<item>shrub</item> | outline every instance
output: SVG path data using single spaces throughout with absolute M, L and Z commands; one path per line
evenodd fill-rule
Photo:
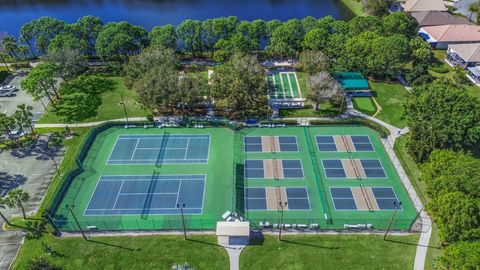
M 437 65 L 430 67 L 429 70 L 437 73 L 444 74 L 448 73 L 449 71 L 449 70 L 446 66 L 442 65 Z

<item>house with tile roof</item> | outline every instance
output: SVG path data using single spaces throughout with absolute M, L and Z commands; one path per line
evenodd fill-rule
M 447 49 L 449 45 L 457 44 L 480 43 L 480 26 L 469 24 L 460 24 L 458 25 L 449 25 L 429 26 L 421 27 L 419 31 L 419 35 L 435 49 Z
M 444 0 L 405 0 L 401 5 L 404 11 L 407 12 L 414 12 L 433 11 L 447 11 L 447 9 L 443 1 Z
M 420 11 L 418 12 L 411 12 L 411 16 L 419 23 L 420 27 L 428 26 L 447 25 L 468 24 L 472 24 L 465 18 L 453 15 L 448 12 L 436 11 Z
M 459 66 L 465 68 L 480 65 L 480 43 L 474 43 L 470 44 L 453 44 L 448 46 L 447 54 L 445 60 L 452 66 Z

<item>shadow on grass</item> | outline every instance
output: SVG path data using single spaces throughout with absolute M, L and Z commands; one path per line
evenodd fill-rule
M 437 249 L 441 249 L 441 247 L 439 246 L 422 245 L 420 245 L 416 244 L 418 243 L 413 243 L 401 241 L 388 239 L 385 239 L 385 241 L 393 243 L 401 244 L 406 245 L 414 246 L 418 246 L 430 248 Z
M 324 246 L 315 244 L 305 243 L 300 242 L 296 241 L 281 239 L 280 241 L 284 243 L 286 243 L 298 245 L 304 246 L 317 248 L 324 249 L 329 249 L 333 250 L 340 249 L 340 247 L 336 246 Z
M 222 247 L 221 245 L 214 243 L 203 241 L 189 238 L 188 237 L 186 241 L 189 241 L 202 244 L 213 246 Z

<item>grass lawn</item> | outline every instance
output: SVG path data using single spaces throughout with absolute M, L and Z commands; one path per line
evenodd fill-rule
M 363 10 L 362 3 L 361 5 L 360 1 L 354 0 L 341 0 L 342 3 L 346 6 L 357 16 L 364 16 L 366 15 L 364 11 Z
M 426 192 L 426 187 L 425 182 L 421 182 L 421 172 L 418 166 L 408 153 L 406 147 L 407 137 L 403 136 L 397 139 L 395 143 L 394 148 L 395 152 L 410 180 L 414 188 L 421 200 L 423 204 L 427 203 L 430 200 Z M 441 243 L 440 238 L 438 234 L 438 230 L 435 223 L 433 224 L 432 233 L 429 244 L 432 248 L 428 249 L 426 261 L 425 265 L 425 269 L 430 270 L 434 269 L 435 258 L 441 255 L 441 250 L 433 247 L 439 247 Z
M 102 121 L 112 119 L 124 118 L 125 116 L 124 110 L 121 104 L 122 100 L 121 98 L 122 94 L 124 99 L 128 117 L 140 117 L 148 115 L 149 111 L 143 107 L 140 103 L 137 102 L 138 97 L 136 93 L 126 88 L 121 77 L 115 77 L 110 79 L 114 82 L 114 90 L 102 93 L 102 103 L 97 111 L 97 116 L 86 119 L 80 122 L 91 122 Z M 64 123 L 62 117 L 58 115 L 50 108 L 47 113 L 45 113 L 39 121 L 39 123 Z
M 374 115 L 377 110 L 377 108 L 373 100 L 373 98 L 369 97 L 357 97 L 353 98 L 353 107 L 359 111 L 371 116 Z
M 171 269 L 172 265 L 187 263 L 196 269 L 228 269 L 229 262 L 226 251 L 221 247 L 216 245 L 216 239 L 214 235 L 201 235 L 197 236 L 189 236 L 190 241 L 183 240 L 183 236 L 153 236 L 131 237 L 100 237 L 94 238 L 90 241 L 86 241 L 79 237 L 56 238 L 51 236 L 45 236 L 38 240 L 26 240 L 14 264 L 13 269 L 26 269 L 26 265 L 31 259 L 42 257 L 63 269 L 137 269 Z M 52 250 L 60 254 L 56 256 L 48 255 L 41 243 L 45 244 Z
M 449 72 L 447 73 L 441 74 L 443 73 L 437 73 L 433 71 L 430 71 L 430 74 L 435 77 L 439 78 L 443 77 L 447 78 L 452 79 L 453 75 L 453 68 L 444 61 L 446 57 L 446 50 L 434 50 L 433 52 L 439 63 L 441 65 L 447 68 L 448 68 Z M 475 97 L 480 98 L 480 87 L 477 86 L 473 84 L 468 85 L 464 84 L 463 86 L 469 94 Z
M 402 119 L 403 111 L 403 104 L 406 100 L 409 93 L 401 84 L 397 83 L 389 83 L 371 82 L 371 87 L 374 93 L 376 100 L 382 109 L 380 113 L 375 117 L 399 128 L 404 128 L 406 125 L 405 121 Z
M 415 234 L 407 236 L 389 236 L 387 241 L 383 241 L 383 236 L 379 235 L 292 235 L 284 236 L 281 242 L 277 241 L 276 236 L 266 235 L 263 244 L 249 246 L 242 252 L 240 260 L 240 269 L 284 269 L 287 264 L 290 269 L 412 269 L 416 247 L 419 236 Z

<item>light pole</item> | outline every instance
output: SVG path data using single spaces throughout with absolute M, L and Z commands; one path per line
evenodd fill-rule
M 386 240 L 387 235 L 389 230 L 390 230 L 391 225 L 396 214 L 396 213 L 401 206 L 402 204 L 399 200 L 398 205 L 396 201 L 394 201 L 394 208 L 395 208 L 391 218 L 389 222 L 388 226 L 384 235 L 383 240 Z
M 183 205 L 177 204 L 177 208 L 180 208 L 182 220 L 182 223 L 184 235 L 184 239 L 187 240 L 187 237 L 185 223 L 183 209 L 185 207 L 185 203 L 181 204 Z
M 285 208 L 288 204 L 288 202 L 283 202 L 283 204 L 282 201 L 281 201 L 280 200 L 279 205 L 281 209 L 281 217 L 279 226 L 279 230 L 278 241 L 281 241 L 282 230 L 284 214 L 284 206 Z
M 129 122 L 129 121 L 126 108 L 123 96 L 123 94 L 120 95 L 121 99 L 121 103 L 119 103 L 123 106 L 125 117 L 127 122 Z
M 84 232 L 83 231 L 73 211 L 74 206 L 73 204 L 70 208 L 69 205 L 66 205 L 66 207 L 70 212 L 74 219 L 74 220 L 78 227 L 83 237 L 87 242 L 88 240 L 88 239 Z

